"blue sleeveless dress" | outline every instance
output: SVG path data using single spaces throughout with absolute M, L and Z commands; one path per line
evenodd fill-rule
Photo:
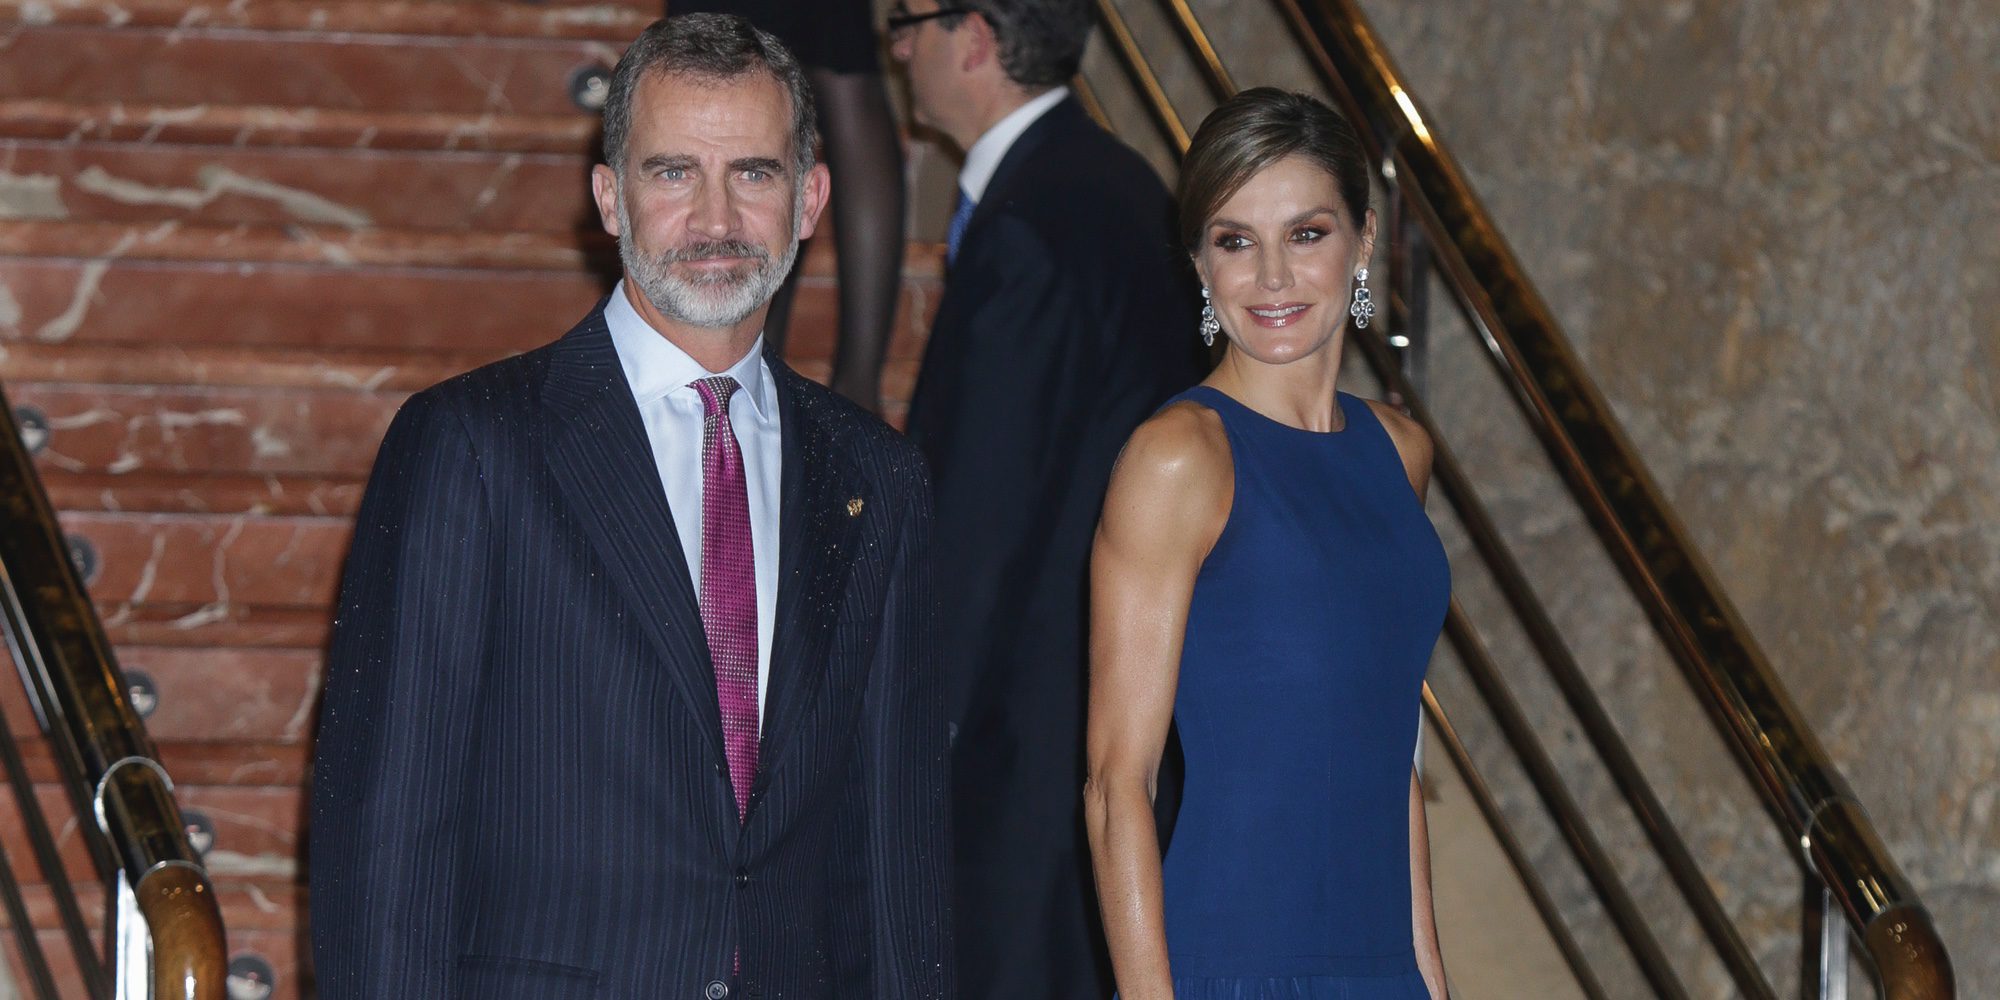
M 1166 932 L 1177 1000 L 1429 1000 L 1417 969 L 1412 934 L 1408 800 L 1423 678 L 1446 611 L 1450 588 L 1448 560 L 1386 430 L 1366 402 L 1341 392 L 1344 429 L 1329 434 L 1301 430 L 1265 417 L 1216 389 L 1199 385 L 1170 401 L 1191 401 L 1217 411 L 1226 429 L 1234 467 L 1234 496 L 1227 523 L 1196 577 L 1174 710 L 1185 757 L 1184 797 L 1163 865 Z

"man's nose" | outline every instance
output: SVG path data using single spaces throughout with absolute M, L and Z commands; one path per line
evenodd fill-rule
M 718 179 L 705 179 L 700 185 L 689 220 L 691 230 L 716 238 L 728 236 L 735 231 L 737 214 L 733 199 L 726 182 Z

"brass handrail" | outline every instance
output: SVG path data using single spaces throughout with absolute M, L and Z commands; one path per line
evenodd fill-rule
M 1186 0 L 1162 0 L 1169 8 L 1173 21 L 1183 40 L 1193 52 L 1198 66 L 1216 94 L 1223 97 L 1235 94 L 1238 88 L 1210 39 Z
M 1177 155 L 1185 152 L 1190 141 L 1190 133 L 1165 91 L 1126 22 L 1112 0 L 1098 0 L 1097 8 L 1115 50 L 1133 77 L 1149 110 L 1154 114 L 1156 122 L 1173 145 Z
M 1734 750 L 1781 830 L 1798 842 L 1802 868 L 1825 885 L 1849 921 L 1890 1000 L 1954 997 L 1951 963 L 1928 913 L 1880 841 L 1867 817 L 1791 702 L 1567 344 L 1558 326 L 1451 158 L 1431 132 L 1417 103 L 1353 0 L 1276 0 L 1337 100 L 1342 102 L 1432 240 L 1442 276 L 1474 324 L 1501 376 L 1678 664 Z M 1166 0 L 1212 82 L 1229 80 L 1185 2 Z M 1154 77 L 1135 44 L 1125 56 L 1148 82 Z M 1099 1 L 1122 44 L 1130 41 L 1108 0 Z M 1169 105 L 1157 83 L 1142 89 L 1150 100 Z
M 220 910 L 200 859 L 187 840 L 185 826 L 153 744 L 130 701 L 127 686 L 82 582 L 4 392 L 0 390 L 0 573 L 0 613 L 31 703 L 53 746 L 94 856 L 108 882 L 120 871 L 132 887 L 153 936 L 154 997 L 182 1000 L 223 1000 L 227 959 Z

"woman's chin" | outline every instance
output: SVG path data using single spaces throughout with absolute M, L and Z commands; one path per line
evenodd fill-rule
M 1288 365 L 1315 355 L 1328 346 L 1332 339 L 1330 334 L 1316 332 L 1312 334 L 1257 330 L 1251 336 L 1237 339 L 1237 347 L 1254 360 L 1267 365 Z

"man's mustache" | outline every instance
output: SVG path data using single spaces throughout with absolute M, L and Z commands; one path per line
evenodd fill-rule
M 665 263 L 690 262 L 722 258 L 753 258 L 761 262 L 767 262 L 771 256 L 763 246 L 739 240 L 711 240 L 692 243 L 663 251 L 658 258 Z

